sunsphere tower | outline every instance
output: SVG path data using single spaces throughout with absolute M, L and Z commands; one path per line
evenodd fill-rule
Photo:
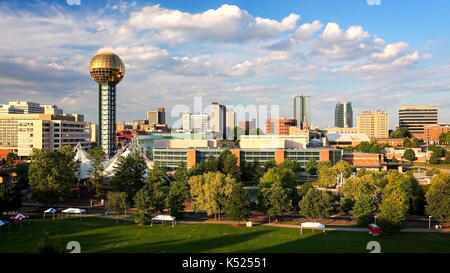
M 93 80 L 99 84 L 99 139 L 98 146 L 102 148 L 108 158 L 112 157 L 115 153 L 116 118 L 116 85 L 123 79 L 125 72 L 125 68 L 123 62 L 116 54 L 109 52 L 101 52 L 91 59 L 89 70 Z

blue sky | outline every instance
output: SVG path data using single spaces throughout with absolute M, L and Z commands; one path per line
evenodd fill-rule
M 89 61 L 98 51 L 107 50 L 119 54 L 126 66 L 126 76 L 118 86 L 118 120 L 143 119 L 146 111 L 158 107 L 165 107 L 170 125 L 177 125 L 179 111 L 192 109 L 195 95 L 202 97 L 205 106 L 213 100 L 232 106 L 278 106 L 281 117 L 292 117 L 292 97 L 300 93 L 312 96 L 312 123 L 322 127 L 334 124 L 334 106 L 339 101 L 352 101 L 356 121 L 356 114 L 364 110 L 384 109 L 390 115 L 390 128 L 397 126 L 397 108 L 403 105 L 420 104 L 439 106 L 439 122 L 450 122 L 450 31 L 450 1 L 431 1 L 381 0 L 381 5 L 369 5 L 366 0 L 330 1 L 321 0 L 295 1 L 157 1 L 81 0 L 81 5 L 70 5 L 64 0 L 42 1 L 0 1 L 0 104 L 11 100 L 30 100 L 47 104 L 56 104 L 68 112 L 85 113 L 87 120 L 96 122 L 97 116 L 97 89 L 88 72 Z

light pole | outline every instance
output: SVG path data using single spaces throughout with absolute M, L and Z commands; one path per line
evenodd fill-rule
M 376 224 L 377 215 L 374 215 L 374 216 L 375 226 Z
M 431 215 L 427 218 L 429 218 L 429 230 L 431 230 Z

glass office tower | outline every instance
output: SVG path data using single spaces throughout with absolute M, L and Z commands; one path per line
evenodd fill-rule
M 308 128 L 311 124 L 311 100 L 310 96 L 306 96 L 302 95 L 294 97 L 294 119 L 296 120 L 297 126 L 304 127 L 304 126 L 308 126 Z M 307 124 L 303 124 L 303 119 L 306 119 Z
M 335 113 L 335 127 L 346 128 L 352 128 L 353 126 L 353 113 L 352 109 L 351 102 L 340 102 L 336 104 Z
M 91 76 L 99 85 L 99 137 L 98 146 L 101 146 L 108 158 L 112 157 L 116 151 L 115 141 L 116 131 L 116 85 L 123 79 L 125 72 L 125 68 L 120 58 L 112 52 L 99 52 L 91 61 L 89 70 Z

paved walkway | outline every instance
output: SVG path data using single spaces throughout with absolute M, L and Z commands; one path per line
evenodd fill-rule
M 368 228 L 348 227 L 328 227 L 324 229 L 327 231 L 338 231 L 359 232 L 368 232 Z M 403 232 L 418 232 L 450 233 L 450 230 L 435 229 L 417 228 L 405 228 L 400 231 Z M 184 220 L 180 220 L 176 223 L 189 224 L 232 224 L 237 222 L 229 221 L 222 221 L 218 222 L 206 221 L 195 220 L 189 221 Z M 263 223 L 254 223 L 255 227 L 257 225 L 271 226 L 274 227 L 293 228 L 300 229 L 300 225 L 285 224 Z M 107 215 L 97 215 L 91 214 L 93 215 L 86 215 L 86 217 L 100 218 L 105 219 L 115 219 L 115 217 L 110 215 L 106 216 Z M 126 217 L 122 217 L 118 220 L 126 221 L 130 221 L 134 222 L 135 221 L 131 218 Z

